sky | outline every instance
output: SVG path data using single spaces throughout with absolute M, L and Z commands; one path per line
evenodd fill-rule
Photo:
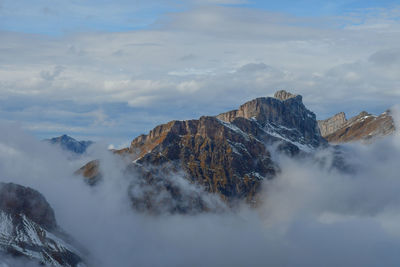
M 147 132 L 157 125 L 176 119 L 193 119 L 205 115 L 213 115 L 233 109 L 253 98 L 272 95 L 277 90 L 283 89 L 302 95 L 305 105 L 316 114 L 319 120 L 343 111 L 350 117 L 364 110 L 378 114 L 400 102 L 400 6 L 394 1 L 318 1 L 314 0 L 284 1 L 208 0 L 169 1 L 165 0 L 140 1 L 48 0 L 26 1 L 0 0 L 0 121 L 17 125 L 40 139 L 66 134 L 81 139 L 102 140 L 117 146 L 129 143 L 135 136 Z

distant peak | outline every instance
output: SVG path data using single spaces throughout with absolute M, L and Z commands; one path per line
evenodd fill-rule
M 91 141 L 79 141 L 65 134 L 63 134 L 63 135 L 49 139 L 45 140 L 53 144 L 57 144 L 61 146 L 64 149 L 80 154 L 84 153 L 89 146 L 94 143 Z
M 284 101 L 288 99 L 297 97 L 298 95 L 293 94 L 284 90 L 280 90 L 278 91 L 274 94 L 274 98 L 276 98 L 282 101 Z

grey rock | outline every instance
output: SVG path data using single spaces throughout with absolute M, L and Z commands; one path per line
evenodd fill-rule
M 287 99 L 296 97 L 299 96 L 288 92 L 284 90 L 279 90 L 281 91 L 277 91 L 274 95 L 274 97 L 283 101 L 287 100 Z
M 319 128 L 322 136 L 324 137 L 328 135 L 333 133 L 342 127 L 347 121 L 346 116 L 344 112 L 341 112 L 329 118 L 324 120 L 319 120 L 318 123 Z

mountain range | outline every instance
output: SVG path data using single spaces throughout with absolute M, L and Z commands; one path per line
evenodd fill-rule
M 396 130 L 390 110 L 378 116 L 363 112 L 348 120 L 342 111 L 329 119 L 317 121 L 314 113 L 306 108 L 302 101 L 302 97 L 282 90 L 275 93 L 274 97 L 262 97 L 246 102 L 237 109 L 214 116 L 203 116 L 198 119 L 181 121 L 175 120 L 157 126 L 148 133 L 134 138 L 129 147 L 113 151 L 115 157 L 124 162 L 123 174 L 129 184 L 125 189 L 132 208 L 140 212 L 156 215 L 161 213 L 176 214 L 194 214 L 204 212 L 218 212 L 228 209 L 233 209 L 244 203 L 255 208 L 260 203 L 259 194 L 263 185 L 263 181 L 273 179 L 285 166 L 280 166 L 275 157 L 281 155 L 298 158 L 312 158 L 316 152 L 325 148 L 333 148 L 337 153 L 330 167 L 346 172 L 338 144 L 355 141 L 372 142 L 377 138 L 391 134 Z M 54 212 L 42 195 L 33 189 L 13 184 L 0 184 L 0 251 L 13 255 L 19 255 L 43 264 L 57 266 L 84 266 L 84 258 L 72 241 L 57 225 Z M 83 176 L 88 185 L 95 186 L 106 178 L 101 160 L 92 160 L 75 172 L 76 176 Z M 77 153 L 83 153 L 93 143 L 89 141 L 78 141 L 68 136 L 64 135 L 47 141 Z
M 347 120 L 345 113 L 341 112 L 328 119 L 317 121 L 322 135 L 329 143 L 346 143 L 356 141 L 371 141 L 375 138 L 392 134 L 396 130 L 390 109 L 378 116 L 372 115 L 365 111 L 363 111 L 359 114 Z

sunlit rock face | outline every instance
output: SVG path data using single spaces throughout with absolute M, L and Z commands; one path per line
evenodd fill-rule
M 321 135 L 324 137 L 329 135 L 340 129 L 347 121 L 346 117 L 344 112 L 341 112 L 325 120 L 322 120 L 318 121 L 318 125 L 320 129 Z
M 26 258 L 26 260 L 52 266 L 85 266 L 78 251 L 69 244 L 69 239 L 67 235 L 61 231 L 57 225 L 54 212 L 44 197 L 38 192 L 30 188 L 11 183 L 0 183 L 0 251 L 12 256 Z
M 346 120 L 344 113 L 340 113 L 328 119 L 318 122 L 323 137 L 330 143 L 344 143 L 358 141 L 370 142 L 376 138 L 386 136 L 395 132 L 395 125 L 390 110 L 388 110 L 380 115 L 376 116 L 364 111 L 348 120 Z
M 321 146 L 326 146 L 326 141 L 321 137 L 315 114 L 307 109 L 302 102 L 302 96 L 280 91 L 273 97 L 264 97 L 258 98 L 241 105 L 238 109 L 215 116 L 204 116 L 196 120 L 174 121 L 157 126 L 146 135 L 141 135 L 133 140 L 129 148 L 115 152 L 128 158 L 130 163 L 127 169 L 136 176 L 143 188 L 151 184 L 152 191 L 144 195 L 132 194 L 141 190 L 132 190 L 139 182 L 130 188 L 129 193 L 135 207 L 141 209 L 158 207 L 163 204 L 158 198 L 162 193 L 170 196 L 177 203 L 168 211 L 186 213 L 191 210 L 205 211 L 211 209 L 209 204 L 196 194 L 184 192 L 171 182 L 170 175 L 179 172 L 190 184 L 199 186 L 203 191 L 217 195 L 227 204 L 231 205 L 239 200 L 244 200 L 250 203 L 257 203 L 257 193 L 260 189 L 262 180 L 273 178 L 279 169 L 271 156 L 270 146 L 276 147 L 278 151 L 292 156 L 304 153 L 310 153 Z M 90 162 L 78 172 L 90 179 L 99 177 L 98 162 Z M 186 204 L 181 206 L 182 198 Z

